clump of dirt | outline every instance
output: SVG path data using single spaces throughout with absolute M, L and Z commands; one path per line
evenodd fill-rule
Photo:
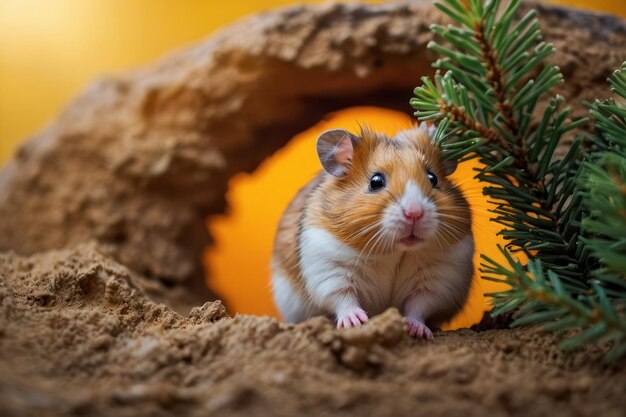
M 625 407 L 626 372 L 623 365 L 605 367 L 600 364 L 601 351 L 593 348 L 567 355 L 557 349 L 555 337 L 531 329 L 439 332 L 433 343 L 417 342 L 407 337 L 401 315 L 391 309 L 358 330 L 336 330 L 327 319 L 320 317 L 298 325 L 282 324 L 272 318 L 241 315 L 229 317 L 219 301 L 206 303 L 185 317 L 148 298 L 130 271 L 109 257 L 106 251 L 93 243 L 23 258 L 11 253 L 0 255 L 0 414 L 4 416 L 127 415 L 260 415 L 289 416 L 298 415 L 453 416 L 460 415 L 584 415 L 621 416 Z

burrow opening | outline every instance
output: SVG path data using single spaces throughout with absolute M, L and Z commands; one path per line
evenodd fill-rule
M 236 313 L 273 316 L 279 318 L 272 296 L 270 283 L 271 273 L 270 263 L 274 236 L 279 219 L 286 206 L 300 188 L 310 181 L 321 168 L 315 152 L 315 139 L 326 129 L 343 128 L 356 133 L 362 125 L 389 135 L 415 124 L 415 119 L 406 112 L 375 106 L 345 108 L 325 115 L 320 121 L 298 133 L 250 173 L 240 172 L 230 179 L 226 196 L 228 207 L 226 214 L 211 216 L 207 219 L 207 227 L 216 242 L 205 251 L 203 261 L 207 275 L 207 284 L 212 291 L 220 296 L 232 314 Z M 477 246 L 475 261 L 477 267 L 479 262 L 478 253 L 485 253 L 492 257 L 498 258 L 495 235 L 499 229 L 487 216 L 487 204 L 482 197 L 480 185 L 473 177 L 473 169 L 477 166 L 475 162 L 461 164 L 453 176 L 472 205 L 474 230 Z M 469 299 L 463 311 L 447 325 L 448 329 L 467 327 L 479 322 L 489 307 L 483 293 L 497 289 L 481 281 L 476 267 L 474 281 Z

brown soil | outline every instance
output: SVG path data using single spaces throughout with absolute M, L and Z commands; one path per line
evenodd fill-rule
M 293 327 L 266 317 L 228 316 L 219 300 L 178 314 L 210 298 L 198 259 L 211 240 L 203 226 L 207 215 L 224 211 L 224 193 L 229 178 L 236 172 L 253 169 L 262 159 L 330 111 L 352 105 L 371 104 L 408 110 L 407 100 L 419 76 L 430 71 L 428 24 L 441 18 L 426 0 L 380 6 L 334 5 L 289 8 L 252 17 L 191 48 L 177 52 L 152 67 L 95 83 L 52 124 L 21 150 L 0 175 L 0 252 L 0 290 L 0 416 L 139 415 L 305 415 L 454 416 L 479 415 L 622 416 L 626 407 L 626 363 L 605 368 L 595 347 L 567 355 L 557 349 L 557 337 L 530 329 L 440 332 L 433 343 L 414 342 L 406 335 L 398 312 L 389 311 L 357 330 L 338 331 L 323 317 Z M 608 94 L 605 78 L 626 56 L 626 24 L 615 18 L 568 10 L 541 7 L 543 34 L 560 49 L 551 59 L 562 67 L 567 80 L 558 90 L 574 103 Z
M 416 342 L 406 336 L 401 316 L 392 309 L 359 329 L 338 331 L 323 317 L 296 326 L 283 324 L 269 317 L 239 316 L 229 318 L 220 302 L 207 303 L 184 317 L 145 297 L 129 270 L 112 260 L 93 243 L 72 249 L 23 258 L 12 254 L 0 255 L 0 414 L 4 416 L 81 415 L 228 415 L 291 416 L 297 415 L 456 416 L 479 415 L 622 416 L 626 405 L 626 374 L 623 364 L 610 368 L 599 365 L 600 352 L 592 349 L 567 355 L 558 350 L 555 338 L 530 329 L 475 332 L 471 330 L 437 333 L 433 343 Z

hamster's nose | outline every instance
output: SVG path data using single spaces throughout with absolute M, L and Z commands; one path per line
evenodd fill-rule
M 423 216 L 424 215 L 424 211 L 420 208 L 412 208 L 408 210 L 403 210 L 404 216 L 407 221 L 416 221 L 420 220 Z

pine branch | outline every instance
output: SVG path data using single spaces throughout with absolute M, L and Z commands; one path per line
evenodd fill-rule
M 614 345 L 606 358 L 613 360 L 626 354 L 626 281 L 624 277 L 626 260 L 626 110 L 613 100 L 596 101 L 591 111 L 596 120 L 597 133 L 592 149 L 583 149 L 581 138 L 576 138 L 565 156 L 556 159 L 555 153 L 561 139 L 569 132 L 587 124 L 587 119 L 569 120 L 570 111 L 559 96 L 549 100 L 538 123 L 533 123 L 537 104 L 563 77 L 557 67 L 541 65 L 555 47 L 542 41 L 534 10 L 514 22 L 521 1 L 512 0 L 500 11 L 500 0 L 446 0 L 435 4 L 456 22 L 457 26 L 432 26 L 433 31 L 446 41 L 447 45 L 431 42 L 428 46 L 442 57 L 433 65 L 439 70 L 433 81 L 425 77 L 411 102 L 418 119 L 439 122 L 436 140 L 445 157 L 461 161 L 477 157 L 485 167 L 475 175 L 485 186 L 482 193 L 491 198 L 493 220 L 503 226 L 500 233 L 508 243 L 503 250 L 509 265 L 501 266 L 486 257 L 483 266 L 484 278 L 508 284 L 510 289 L 492 295 L 496 314 L 517 309 L 524 316 L 515 323 L 549 322 L 545 327 L 552 330 L 581 329 L 581 334 L 563 343 L 563 348 L 575 348 L 589 342 L 605 340 Z M 609 79 L 613 90 L 626 99 L 626 70 L 626 65 Z M 532 260 L 525 266 L 513 260 L 511 253 L 524 252 Z
M 606 362 L 613 362 L 626 353 L 626 303 L 612 303 L 603 288 L 596 284 L 590 294 L 573 298 L 557 274 L 549 270 L 545 273 L 540 260 L 531 261 L 525 266 L 512 258 L 504 249 L 500 248 L 508 263 L 506 268 L 486 256 L 482 256 L 484 261 L 481 265 L 485 279 L 510 284 L 511 290 L 488 294 L 493 297 L 495 305 L 494 316 L 517 309 L 523 316 L 513 322 L 512 327 L 535 323 L 545 323 L 542 329 L 552 331 L 562 331 L 571 329 L 582 330 L 576 335 L 560 344 L 561 348 L 569 350 L 578 348 L 589 342 L 606 342 L 612 345 L 605 357 Z
M 586 234 L 590 236 L 585 239 L 585 244 L 589 246 L 594 256 L 602 260 L 603 264 L 613 273 L 626 281 L 626 158 L 612 153 L 606 153 L 600 161 L 601 165 L 585 164 L 585 186 L 588 191 L 586 195 L 586 202 L 591 211 L 591 215 L 583 222 Z M 601 269 L 598 273 L 605 273 Z
M 612 288 L 618 279 L 626 283 L 626 108 L 617 103 L 613 98 L 602 102 L 597 99 L 591 112 L 596 118 L 596 152 L 590 155 L 590 162 L 585 163 L 580 185 L 585 192 L 585 205 L 589 208 L 590 216 L 583 221 L 585 236 L 582 241 L 603 266 L 594 272 L 594 276 L 604 282 L 608 288 Z M 622 98 L 626 100 L 626 62 L 621 68 L 615 71 L 609 79 L 612 91 Z M 626 298 L 626 293 L 617 293 L 618 297 Z
M 475 39 L 481 48 L 481 57 L 487 70 L 487 75 L 486 80 L 491 87 L 495 94 L 497 99 L 497 109 L 503 116 L 505 125 L 514 136 L 518 135 L 518 126 L 513 114 L 513 108 L 510 103 L 504 88 L 505 83 L 502 69 L 501 69 L 491 44 L 486 35 L 485 18 L 475 22 L 474 21 Z M 522 136 L 518 136 L 519 141 L 517 155 L 523 165 L 527 165 L 524 149 Z
M 484 194 L 497 201 L 492 212 L 498 215 L 493 219 L 504 226 L 502 236 L 509 242 L 507 248 L 512 251 L 522 251 L 530 255 L 539 252 L 547 267 L 562 270 L 578 282 L 576 289 L 583 291 L 589 289 L 579 277 L 584 271 L 577 262 L 575 243 L 579 229 L 571 226 L 579 222 L 581 212 L 563 202 L 562 193 L 566 190 L 572 191 L 571 175 L 576 173 L 580 159 L 580 147 L 577 140 L 563 161 L 555 161 L 554 154 L 561 138 L 568 132 L 584 124 L 586 120 L 568 121 L 570 110 L 563 107 L 563 97 L 550 99 L 539 126 L 530 126 L 538 99 L 563 79 L 557 67 L 545 66 L 534 79 L 529 76 L 554 50 L 553 46 L 542 41 L 534 11 L 530 11 L 514 25 L 513 20 L 521 1 L 510 1 L 499 16 L 500 1 L 467 1 L 449 0 L 435 4 L 461 26 L 444 27 L 433 24 L 432 29 L 452 46 L 431 42 L 428 46 L 442 56 L 433 66 L 448 71 L 444 75 L 436 74 L 434 82 L 425 77 L 422 86 L 415 89 L 415 98 L 410 101 L 419 120 L 451 121 L 447 128 L 456 133 L 440 143 L 444 155 L 450 159 L 463 160 L 477 157 L 486 168 L 477 174 L 477 178 L 490 185 L 484 188 Z
M 453 0 L 435 4 L 464 27 L 445 27 L 433 25 L 432 30 L 454 46 L 454 50 L 432 41 L 428 46 L 443 56 L 434 64 L 435 68 L 449 71 L 454 79 L 465 87 L 468 93 L 477 100 L 476 119 L 483 126 L 492 125 L 500 130 L 497 136 L 492 129 L 484 137 L 497 143 L 507 154 L 513 156 L 518 167 L 532 174 L 532 168 L 526 158 L 525 135 L 537 97 L 563 79 L 557 67 L 546 67 L 535 80 L 529 80 L 518 93 L 516 84 L 554 50 L 553 46 L 540 42 L 540 34 L 534 11 L 529 12 L 512 30 L 508 30 L 512 20 L 520 5 L 520 1 L 511 1 L 496 22 L 500 1 L 485 2 L 484 7 L 481 1 L 468 1 L 464 3 Z M 444 109 L 454 108 L 456 103 L 448 94 Z M 422 118 L 420 103 L 416 101 L 411 103 L 416 109 L 418 118 Z M 498 47 L 502 48 L 508 53 L 500 53 Z
M 622 107 L 613 99 L 609 99 L 605 101 L 596 100 L 590 111 L 596 122 L 597 134 L 594 141 L 598 148 L 597 151 L 610 151 L 626 157 L 626 137 L 624 133 L 626 130 L 626 108 Z M 608 80 L 612 91 L 624 100 L 626 100 L 626 63 L 623 63 L 621 68 L 615 71 Z
M 481 264 L 485 279 L 506 283 L 510 286 L 509 290 L 491 294 L 495 308 L 493 314 L 498 315 L 518 308 L 522 317 L 515 321 L 513 325 L 548 322 L 543 329 L 554 331 L 579 328 L 580 333 L 560 345 L 565 349 L 576 349 L 587 343 L 605 341 L 612 345 L 604 358 L 611 363 L 626 354 L 626 158 L 622 155 L 626 141 L 626 125 L 622 108 L 611 99 L 604 102 L 596 102 L 593 110 L 604 116 L 596 122 L 598 132 L 597 149 L 587 157 L 591 160 L 580 167 L 574 178 L 569 180 L 566 190 L 575 189 L 574 197 L 559 224 L 567 226 L 581 217 L 582 210 L 591 211 L 591 216 L 584 220 L 584 237 L 578 237 L 578 226 L 572 236 L 572 241 L 578 247 L 576 252 L 579 262 L 590 263 L 589 251 L 594 255 L 590 286 L 586 291 L 584 286 L 577 291 L 575 286 L 580 283 L 560 270 L 547 269 L 539 259 L 530 261 L 525 267 L 504 252 L 510 267 L 503 267 L 487 257 L 482 257 L 486 262 Z M 613 74 L 610 81 L 626 79 L 626 66 Z M 614 139 L 607 142 L 605 132 L 620 132 Z M 567 166 L 565 158 L 561 165 Z M 610 82 L 615 86 L 619 82 Z

